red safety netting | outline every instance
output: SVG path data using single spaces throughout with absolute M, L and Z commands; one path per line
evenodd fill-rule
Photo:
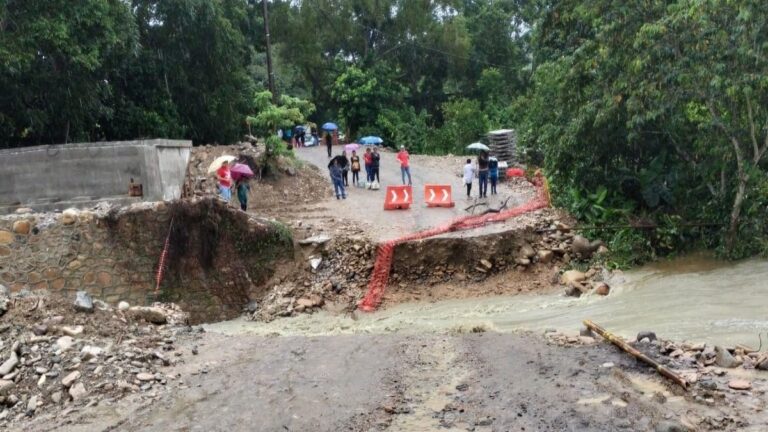
M 379 245 L 373 271 L 368 286 L 368 291 L 359 304 L 360 309 L 366 311 L 374 311 L 380 303 L 387 285 L 394 252 L 394 247 L 398 244 L 409 241 L 422 239 L 450 232 L 465 230 L 480 227 L 493 222 L 499 222 L 549 206 L 550 200 L 546 179 L 539 175 L 532 180 L 537 189 L 537 196 L 532 200 L 520 206 L 496 213 L 461 217 L 447 224 L 433 228 L 417 232 L 395 239 L 387 241 Z

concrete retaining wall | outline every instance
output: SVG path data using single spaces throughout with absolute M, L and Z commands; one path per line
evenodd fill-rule
M 0 150 L 0 213 L 10 212 L 19 207 L 31 207 L 37 210 L 51 210 L 51 205 L 60 204 L 57 208 L 90 206 L 95 201 L 113 198 L 123 199 L 128 198 L 128 186 L 131 178 L 144 186 L 144 200 L 152 201 L 176 199 L 180 197 L 186 169 L 191 149 L 191 141 L 156 139 L 150 140 L 86 143 L 30 147 Z

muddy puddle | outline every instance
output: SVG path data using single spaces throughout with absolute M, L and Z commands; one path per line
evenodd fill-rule
M 503 332 L 522 330 L 540 331 L 550 327 L 572 333 L 578 331 L 581 321 L 588 318 L 625 337 L 632 337 L 640 330 L 652 330 L 664 338 L 724 344 L 742 343 L 755 346 L 759 345 L 758 333 L 763 333 L 764 342 L 768 345 L 768 260 L 749 260 L 737 263 L 725 263 L 706 257 L 694 256 L 656 264 L 625 273 L 623 277 L 612 281 L 612 292 L 608 297 L 588 296 L 576 299 L 557 294 L 543 295 L 525 295 L 442 301 L 433 303 L 403 304 L 370 314 L 337 315 L 327 312 L 276 320 L 269 323 L 249 322 L 241 319 L 206 325 L 207 330 L 225 333 L 252 333 L 266 335 L 317 335 L 363 333 L 384 333 L 467 332 L 481 330 Z

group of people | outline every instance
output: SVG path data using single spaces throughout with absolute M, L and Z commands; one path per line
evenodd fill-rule
M 380 166 L 381 156 L 377 148 L 373 148 L 368 147 L 363 154 L 362 163 L 366 173 L 366 182 L 364 186 L 360 184 L 361 159 L 356 150 L 352 151 L 351 156 L 348 157 L 346 151 L 342 151 L 340 154 L 330 159 L 328 166 L 335 194 L 338 199 L 346 199 L 346 188 L 349 187 L 349 172 L 352 171 L 352 185 L 360 187 L 367 186 L 368 189 L 378 189 L 380 180 Z M 329 157 L 331 157 L 331 151 L 329 146 Z
M 233 181 L 229 162 L 223 161 L 222 165 L 216 172 L 217 182 L 218 180 L 219 195 L 225 202 L 229 203 L 231 199 L 233 186 L 236 191 L 241 210 L 247 211 L 248 198 L 248 194 L 250 190 L 250 186 L 247 177 L 242 177 L 236 181 Z
M 466 187 L 467 197 L 471 197 L 471 191 L 474 178 L 478 177 L 479 195 L 480 198 L 487 198 L 488 185 L 489 179 L 491 186 L 491 195 L 497 194 L 497 184 L 499 176 L 499 164 L 497 158 L 490 156 L 487 151 L 481 151 L 477 159 L 477 166 L 473 165 L 472 160 L 467 158 L 463 171 L 463 180 Z
M 466 189 L 467 197 L 470 198 L 474 179 L 478 178 L 479 198 L 487 198 L 489 182 L 491 195 L 497 194 L 497 187 L 499 176 L 499 163 L 497 158 L 489 155 L 488 151 L 481 151 L 477 159 L 477 164 L 473 164 L 472 159 L 467 159 L 463 171 L 463 179 Z M 352 185 L 359 186 L 360 157 L 353 150 L 351 157 L 347 157 L 346 150 L 339 155 L 331 158 L 328 167 L 337 199 L 346 199 L 346 187 L 349 187 L 348 172 L 352 170 Z M 363 161 L 367 176 L 366 181 L 369 189 L 378 189 L 380 165 L 380 155 L 377 148 L 367 148 L 363 156 Z M 412 185 L 410 166 L 410 156 L 405 147 L 401 146 L 396 158 L 400 164 L 401 176 L 403 185 Z M 331 157 L 330 144 L 329 146 L 329 157 Z
M 278 135 L 286 144 L 289 149 L 295 148 L 306 147 L 307 131 L 306 127 L 302 125 L 299 125 L 291 128 L 281 129 L 278 130 Z M 319 143 L 318 129 L 313 124 L 310 128 L 309 135 L 310 145 L 314 145 Z

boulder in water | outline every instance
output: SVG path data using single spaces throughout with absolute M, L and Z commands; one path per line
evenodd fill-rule
M 734 368 L 739 366 L 743 363 L 739 360 L 738 360 L 731 355 L 729 351 L 719 346 L 715 346 L 716 357 L 715 364 L 721 367 L 726 368 Z
M 586 259 L 590 258 L 595 251 L 604 243 L 599 240 L 591 242 L 584 237 L 579 235 L 574 235 L 572 243 L 572 251 L 583 258 Z
M 564 285 L 569 286 L 579 283 L 583 282 L 587 278 L 586 274 L 577 270 L 569 270 L 565 272 L 561 277 L 561 281 Z

